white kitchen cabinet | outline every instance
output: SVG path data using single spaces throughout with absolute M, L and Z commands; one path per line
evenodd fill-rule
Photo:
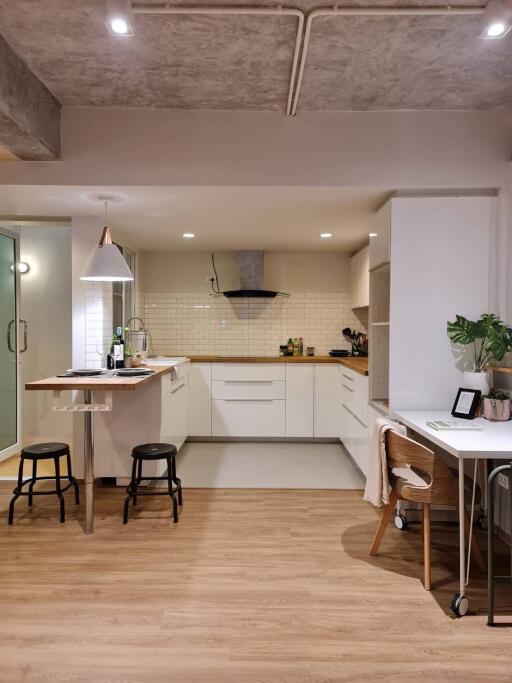
M 351 257 L 350 264 L 350 272 L 351 292 L 352 300 L 351 304 L 352 308 L 369 307 L 369 247 L 366 247 Z
M 391 410 L 451 409 L 455 395 L 462 382 L 463 364 L 458 359 L 445 331 L 447 322 L 459 314 L 475 320 L 482 314 L 493 310 L 491 281 L 494 274 L 491 257 L 497 198 L 486 196 L 460 196 L 456 197 L 407 197 L 392 199 L 392 220 L 389 347 L 389 400 Z M 372 343 L 375 350 L 376 338 Z
M 212 403 L 212 434 L 216 437 L 285 437 L 285 400 L 261 399 L 214 399 Z
M 284 364 L 270 363 L 213 363 L 212 378 L 213 399 L 212 404 L 212 436 L 217 437 L 285 437 L 285 382 L 286 378 Z
M 341 384 L 341 391 L 342 401 L 363 424 L 367 424 L 368 414 L 368 402 L 369 398 L 368 391 L 368 377 L 363 375 L 343 366 L 340 366 Z
M 314 365 L 310 363 L 303 363 L 293 364 L 286 364 L 286 437 L 314 437 Z
M 263 382 L 268 381 L 285 381 L 285 367 L 283 363 L 248 363 L 214 363 L 212 367 L 212 381 L 230 381 L 234 382 L 259 381 Z
M 212 399 L 277 399 L 284 400 L 286 391 L 285 388 L 285 381 L 263 380 L 216 380 L 212 382 Z
M 371 229 L 372 234 L 369 244 L 369 269 L 372 270 L 377 267 L 390 262 L 391 256 L 391 223 L 392 201 L 385 204 L 374 216 Z
M 99 412 L 95 414 L 95 476 L 100 477 L 114 477 L 123 485 L 131 475 L 132 461 L 130 455 L 133 447 L 139 444 L 154 442 L 166 442 L 175 444 L 179 450 L 187 436 L 188 386 L 189 362 L 184 362 L 172 368 L 171 372 L 163 375 L 157 380 L 140 386 L 135 392 L 123 391 L 113 392 L 113 410 L 109 412 Z M 145 465 L 146 476 L 161 476 L 167 467 L 165 461 L 148 461 Z M 104 399 L 103 392 L 97 392 L 96 400 L 101 403 Z
M 211 399 L 212 399 L 212 363 L 192 363 L 190 367 L 189 380 L 189 403 L 188 426 L 188 432 L 190 436 L 199 437 L 199 436 L 212 437 Z
M 339 436 L 338 420 L 339 416 L 338 408 L 339 404 L 339 393 L 338 366 L 335 364 L 324 363 L 324 364 L 317 363 L 314 367 L 315 378 L 314 387 L 314 437 L 334 438 Z
M 163 443 L 171 443 L 179 449 L 185 441 L 188 435 L 189 376 L 187 375 L 178 379 L 173 379 L 170 374 L 162 376 L 162 416 L 161 439 Z
M 361 422 L 354 413 L 347 408 L 346 405 L 342 404 L 342 426 L 345 435 L 343 439 L 343 444 L 363 474 L 367 475 L 368 467 L 368 427 Z
M 349 368 L 339 365 L 340 396 L 340 438 L 343 444 L 361 471 L 366 475 L 368 466 L 368 440 L 369 436 L 368 419 L 369 384 L 368 377 L 354 371 Z

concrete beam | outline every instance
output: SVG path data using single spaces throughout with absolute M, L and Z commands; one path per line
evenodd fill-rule
M 60 104 L 14 52 L 0 35 L 0 143 L 20 160 L 28 160 L 45 161 L 58 159 L 60 155 Z

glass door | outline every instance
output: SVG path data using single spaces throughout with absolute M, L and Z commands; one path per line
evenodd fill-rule
M 18 353 L 18 307 L 17 302 L 19 275 L 17 265 L 19 261 L 18 246 L 18 235 L 0 227 L 0 461 L 12 455 L 17 449 L 19 445 L 19 410 Z

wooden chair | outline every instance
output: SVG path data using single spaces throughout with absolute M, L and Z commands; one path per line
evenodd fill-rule
M 389 502 L 383 511 L 382 516 L 369 550 L 369 555 L 377 555 L 379 548 L 387 527 L 394 515 L 397 500 L 406 500 L 422 505 L 424 555 L 424 586 L 426 590 L 431 590 L 430 543 L 430 504 L 458 507 L 458 484 L 456 476 L 443 460 L 428 448 L 392 430 L 387 430 L 386 435 L 386 451 L 390 485 L 391 489 Z M 485 572 L 485 565 L 474 535 L 472 535 L 471 550 L 476 564 L 481 571 Z M 466 535 L 469 534 L 470 521 L 467 512 L 465 512 L 465 525 Z

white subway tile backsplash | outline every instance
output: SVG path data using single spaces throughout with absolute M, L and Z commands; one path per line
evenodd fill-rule
M 366 331 L 365 321 L 356 318 L 351 308 L 351 298 L 349 293 L 327 293 L 323 294 L 303 292 L 294 294 L 288 298 L 278 298 L 271 300 L 245 299 L 233 301 L 202 294 L 156 293 L 139 293 L 138 312 L 151 332 L 154 352 L 160 355 L 190 355 L 213 354 L 244 355 L 278 355 L 280 344 L 285 344 L 289 337 L 303 337 L 304 346 L 314 346 L 317 355 L 325 355 L 332 348 L 350 348 L 350 344 L 343 337 L 341 329 L 348 327 Z

